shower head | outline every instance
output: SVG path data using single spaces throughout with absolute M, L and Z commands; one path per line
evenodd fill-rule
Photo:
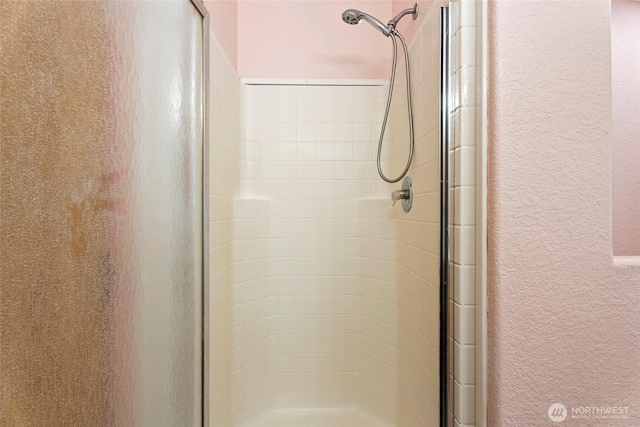
M 390 36 L 390 29 L 381 22 L 372 16 L 360 11 L 353 9 L 349 9 L 342 13 L 342 18 L 344 22 L 350 25 L 354 25 L 360 23 L 361 20 L 364 20 L 370 24 L 381 32 L 386 36 Z

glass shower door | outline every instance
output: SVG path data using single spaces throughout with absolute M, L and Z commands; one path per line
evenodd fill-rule
M 13 1 L 0 3 L 1 76 L 0 126 L 0 425 L 41 426 L 75 425 L 80 426 L 193 426 L 202 424 L 203 400 L 203 174 L 205 30 L 204 9 L 186 0 L 155 2 L 128 2 Z

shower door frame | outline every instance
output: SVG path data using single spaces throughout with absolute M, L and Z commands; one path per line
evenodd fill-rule
M 452 323 L 451 318 L 452 314 L 448 308 L 450 297 L 449 281 L 450 273 L 450 241 L 449 228 L 450 220 L 449 197 L 450 186 L 449 188 L 450 131 L 449 127 L 451 106 L 450 69 L 450 40 L 449 36 L 450 24 L 450 12 L 449 5 L 440 8 L 440 74 L 439 97 L 439 164 L 440 194 L 440 248 L 439 279 L 440 293 L 439 300 L 440 318 L 439 345 L 440 349 L 439 356 L 440 371 L 439 376 L 439 399 L 440 427 L 447 427 L 449 423 L 449 408 L 454 406 L 449 400 L 449 389 L 453 387 L 450 383 L 449 366 L 450 357 L 453 353 L 449 346 L 449 337 L 453 335 L 451 329 Z
M 210 40 L 210 15 L 202 0 L 187 0 L 195 7 L 202 17 L 202 55 L 203 59 L 202 68 L 202 81 L 200 82 L 202 90 L 202 102 L 201 106 L 202 118 L 202 191 L 202 261 L 202 302 L 201 349 L 201 370 L 202 374 L 201 395 L 201 418 L 203 427 L 209 425 L 209 360 L 209 268 L 209 135 L 209 72 L 210 52 L 209 48 Z

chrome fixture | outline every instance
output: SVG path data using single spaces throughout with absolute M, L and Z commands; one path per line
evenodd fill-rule
M 404 211 L 409 212 L 412 206 L 413 193 L 412 182 L 410 177 L 405 177 L 401 189 L 395 191 L 391 194 L 392 206 L 395 206 L 396 202 L 400 199 Z
M 402 11 L 388 22 L 387 26 L 372 16 L 354 9 L 348 9 L 342 14 L 342 18 L 345 23 L 352 25 L 359 24 L 363 19 L 388 37 L 390 36 L 393 43 L 393 60 L 388 97 L 385 113 L 379 139 L 377 158 L 377 167 L 380 177 L 385 181 L 389 183 L 394 183 L 400 181 L 407 173 L 411 165 L 414 153 L 414 133 L 410 86 L 410 75 L 409 58 L 407 45 L 403 37 L 396 29 L 397 24 L 405 15 L 412 14 L 414 21 L 417 17 L 419 4 L 415 3 L 414 7 Z M 382 171 L 381 162 L 381 158 L 383 139 L 389 114 L 395 79 L 395 71 L 397 63 L 397 44 L 396 37 L 399 38 L 403 46 L 407 79 L 406 83 L 410 138 L 409 145 L 409 155 L 404 171 L 396 178 L 387 178 Z
M 402 11 L 387 23 L 387 27 L 380 21 L 374 17 L 368 14 L 355 9 L 348 9 L 343 12 L 342 17 L 343 21 L 348 24 L 351 25 L 359 24 L 362 19 L 369 23 L 384 34 L 386 36 L 391 35 L 397 24 L 405 15 L 412 14 L 414 21 L 417 17 L 418 11 L 418 4 L 415 3 L 414 7 Z
M 453 298 L 453 290 L 450 284 L 450 273 L 453 269 L 450 256 L 452 249 L 449 230 L 451 213 L 449 202 L 449 197 L 451 188 L 449 178 L 452 173 L 450 166 L 451 131 L 450 126 L 452 87 L 450 79 L 451 51 L 451 40 L 450 29 L 454 14 L 450 12 L 449 7 L 441 7 L 440 12 L 440 59 L 439 114 L 439 163 L 440 185 L 440 208 L 439 277 L 439 284 L 440 288 L 439 303 L 440 319 L 439 358 L 440 420 L 439 427 L 445 427 L 449 425 L 450 406 L 454 403 L 448 401 L 453 385 L 448 368 L 448 361 L 453 359 L 453 350 L 450 346 L 449 341 L 450 332 L 449 328 L 453 323 L 453 313 L 448 304 Z
M 348 9 L 343 13 L 342 18 L 345 23 L 352 25 L 359 24 L 362 19 L 369 23 L 384 34 L 385 36 L 389 36 L 391 30 L 380 21 L 370 15 L 354 9 Z

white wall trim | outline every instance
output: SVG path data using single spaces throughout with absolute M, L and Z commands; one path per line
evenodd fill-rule
M 298 86 L 302 85 L 319 86 L 383 86 L 389 84 L 389 80 L 383 79 L 293 79 L 271 78 L 241 78 L 241 83 L 247 85 L 294 85 Z
M 613 262 L 614 266 L 640 266 L 640 257 L 636 256 L 614 256 L 613 258 Z

